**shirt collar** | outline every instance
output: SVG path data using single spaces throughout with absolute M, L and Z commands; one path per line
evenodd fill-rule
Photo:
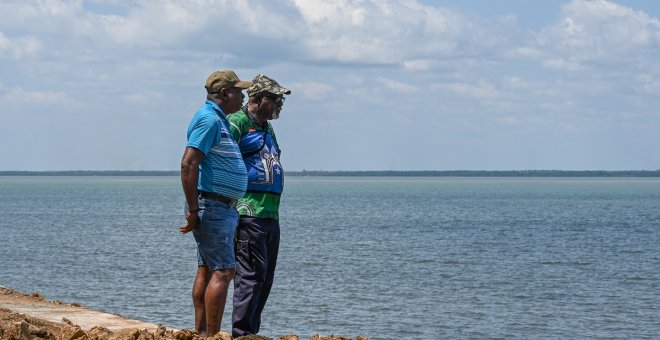
M 251 112 L 248 108 L 248 104 L 244 105 L 243 110 L 244 111 L 246 115 L 255 126 L 260 127 L 265 131 L 268 127 L 268 122 L 267 122 L 263 124 L 259 123 L 255 114 Z

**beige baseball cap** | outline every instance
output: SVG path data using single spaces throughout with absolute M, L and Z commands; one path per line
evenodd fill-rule
M 234 71 L 230 70 L 214 71 L 207 79 L 205 86 L 208 94 L 219 92 L 221 88 L 227 88 L 236 87 L 242 89 L 247 89 L 252 85 L 252 81 L 241 81 Z

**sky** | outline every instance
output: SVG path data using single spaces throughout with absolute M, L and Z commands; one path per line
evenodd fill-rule
M 205 101 L 204 81 L 214 70 L 233 69 L 243 80 L 264 73 L 291 90 L 279 119 L 272 122 L 282 150 L 282 163 L 285 170 L 660 170 L 660 2 L 639 0 L 550 1 L 506 0 L 437 1 L 425 0 L 190 0 L 186 1 L 148 0 L 0 0 L 0 170 L 178 170 L 185 145 L 188 122 Z

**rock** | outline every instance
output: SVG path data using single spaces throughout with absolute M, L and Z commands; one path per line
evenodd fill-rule
M 62 340 L 87 340 L 88 338 L 86 334 L 79 326 L 73 327 L 64 325 L 62 328 L 61 339 Z
M 207 337 L 207 340 L 233 340 L 232 336 L 229 333 L 221 331 L 210 337 Z
M 167 332 L 165 327 L 159 324 L 155 332 L 156 336 L 160 337 L 164 337 Z
M 259 335 L 251 334 L 248 335 L 240 336 L 236 338 L 233 339 L 235 340 L 273 340 L 273 338 L 268 337 Z
M 53 338 L 52 334 L 51 334 L 47 331 L 34 325 L 30 324 L 29 327 L 29 333 L 30 337 L 45 338 Z
M 285 336 L 281 336 L 276 339 L 278 340 L 299 340 L 299 337 L 296 335 L 287 335 Z
M 86 340 L 88 339 L 86 334 L 79 325 L 75 324 L 67 318 L 62 318 L 62 328 L 60 340 L 67 340 L 82 339 Z
M 79 327 L 78 325 L 73 323 L 73 322 L 68 319 L 63 317 L 62 319 L 62 323 L 67 326 L 74 327 Z
M 155 338 L 154 334 L 146 330 L 142 330 L 133 328 L 127 328 L 129 329 L 124 329 L 118 332 L 113 334 L 108 340 L 154 340 Z
M 191 340 L 195 337 L 196 333 L 190 330 L 184 329 L 182 330 L 180 330 L 174 333 L 174 339 L 179 340 Z
M 18 327 L 16 334 L 23 340 L 30 340 L 29 331 L 29 324 L 27 321 L 23 320 L 17 325 Z
M 94 327 L 90 329 L 87 333 L 88 338 L 91 340 L 103 340 L 108 339 L 114 333 L 107 328 L 100 326 L 94 326 Z

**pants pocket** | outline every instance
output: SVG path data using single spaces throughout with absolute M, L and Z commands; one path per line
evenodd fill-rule
M 236 261 L 238 266 L 240 266 L 249 272 L 253 272 L 253 261 L 250 247 L 249 240 L 244 240 L 238 239 L 236 246 Z

